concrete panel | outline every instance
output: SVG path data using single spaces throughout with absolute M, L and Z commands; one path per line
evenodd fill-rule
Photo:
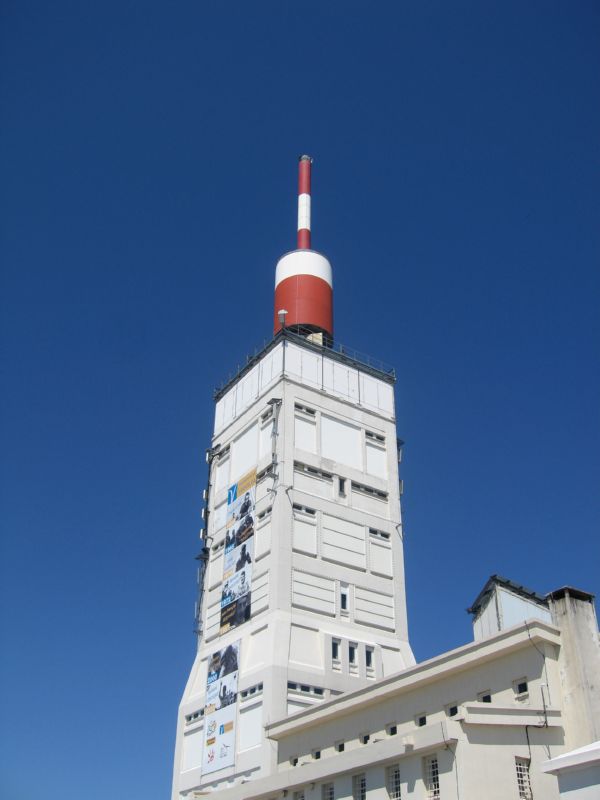
M 379 447 L 367 442 L 366 447 L 366 473 L 379 477 L 383 479 L 387 478 L 387 456 L 385 448 Z
M 320 613 L 331 615 L 335 615 L 335 582 L 329 579 L 294 570 L 292 577 L 292 605 Z
M 350 566 L 365 569 L 366 565 L 365 527 L 323 513 L 322 522 L 322 557 Z
M 328 480 L 313 476 L 306 473 L 294 470 L 294 488 L 300 491 L 315 495 L 319 497 L 330 499 L 332 495 L 333 485 L 332 480 Z
M 378 516 L 388 518 L 389 516 L 389 505 L 387 501 L 371 495 L 367 495 L 359 491 L 352 490 L 351 497 L 351 504 L 353 508 Z
M 237 385 L 236 404 L 235 412 L 237 417 L 245 411 L 258 396 L 259 382 L 259 366 L 257 365 L 239 381 Z
M 316 421 L 303 418 L 296 414 L 294 427 L 295 433 L 295 448 L 316 454 L 317 452 L 317 430 Z
M 291 630 L 290 655 L 290 662 L 295 664 L 320 669 L 324 669 L 323 656 L 322 636 L 318 631 L 292 625 Z
M 264 556 L 270 551 L 271 545 L 271 518 L 257 527 L 255 534 L 255 560 L 257 560 Z
M 214 508 L 212 515 L 211 526 L 212 524 L 211 531 L 213 536 L 225 526 L 226 522 L 226 513 L 227 507 L 226 502 L 223 502 Z
M 292 545 L 294 550 L 312 555 L 317 555 L 317 524 L 306 519 L 295 516 L 293 523 L 293 534 Z
M 393 597 L 369 590 L 365 588 L 356 586 L 355 591 L 355 621 L 392 630 L 394 629 L 394 608 Z
M 392 550 L 390 546 L 378 542 L 371 539 L 369 543 L 369 566 L 371 571 L 375 573 L 387 576 L 393 576 Z
M 241 434 L 231 445 L 232 454 L 231 458 L 232 464 L 231 468 L 230 483 L 234 481 L 252 468 L 257 463 L 258 443 L 258 424 L 254 423 Z
M 252 583 L 251 610 L 252 616 L 253 617 L 260 612 L 268 608 L 269 598 L 269 573 L 266 572 L 261 575 L 253 578 Z
M 279 345 L 262 358 L 260 365 L 259 384 L 259 392 L 261 393 L 277 378 L 281 375 L 283 367 L 283 348 L 281 344 Z
M 262 741 L 262 728 L 263 706 L 261 702 L 248 708 L 241 707 L 239 714 L 238 752 L 246 751 L 251 748 L 260 746 Z
M 326 458 L 362 471 L 362 434 L 361 429 L 337 419 L 322 415 L 321 420 L 321 455 Z
M 183 737 L 183 752 L 181 769 L 184 771 L 200 766 L 202 757 L 203 727 L 187 733 Z
M 212 589 L 221 583 L 223 575 L 223 549 L 219 553 L 211 553 L 208 574 L 208 588 Z
M 265 663 L 265 656 L 268 652 L 269 636 L 269 630 L 266 626 L 256 631 L 252 632 L 251 636 L 244 641 L 245 646 L 241 651 L 241 671 L 244 673 L 261 666 Z
M 206 639 L 211 638 L 218 634 L 220 623 L 220 599 L 207 608 L 205 634 Z
M 230 461 L 230 457 L 228 456 L 216 462 L 214 481 L 214 489 L 216 493 L 226 488 L 229 484 Z
M 259 460 L 272 453 L 273 445 L 272 433 L 273 431 L 273 422 L 272 420 L 267 423 L 260 426 L 259 439 Z

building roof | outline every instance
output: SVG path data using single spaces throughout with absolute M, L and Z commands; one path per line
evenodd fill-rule
M 600 764 L 600 740 L 560 755 L 548 761 L 542 763 L 541 768 L 543 772 L 555 774 L 567 769 L 590 766 L 593 764 Z
M 508 589 L 516 594 L 538 603 L 547 607 L 547 599 L 536 592 L 499 575 L 493 574 L 488 580 L 473 603 L 466 611 L 475 616 L 486 603 L 496 586 L 500 586 Z
M 554 600 L 558 600 L 563 598 L 568 595 L 578 600 L 593 602 L 595 595 L 580 589 L 566 585 L 552 592 L 548 593 L 547 598 Z

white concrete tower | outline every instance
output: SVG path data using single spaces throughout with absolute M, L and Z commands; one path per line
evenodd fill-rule
M 209 455 L 209 487 L 206 500 L 206 530 L 201 543 L 208 560 L 199 612 L 199 646 L 179 710 L 173 784 L 173 799 L 216 792 L 276 771 L 276 747 L 265 736 L 264 726 L 332 696 L 353 689 L 414 664 L 407 633 L 393 372 L 332 345 L 332 324 L 314 323 L 305 275 L 332 284 L 329 261 L 311 249 L 304 233 L 299 249 L 281 259 L 277 286 L 287 279 L 286 304 L 294 301 L 295 286 L 302 295 L 289 324 L 276 296 L 275 314 L 281 325 L 271 342 L 216 394 L 215 427 Z M 302 198 L 308 158 L 301 157 L 301 201 L 305 217 L 306 198 Z

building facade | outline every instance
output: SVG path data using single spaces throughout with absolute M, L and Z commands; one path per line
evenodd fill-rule
M 286 254 L 277 265 L 273 339 L 216 395 L 214 434 L 207 455 L 209 470 L 199 562 L 198 650 L 178 713 L 173 789 L 173 800 L 216 794 L 223 799 L 254 798 L 302 800 L 432 798 L 558 798 L 557 777 L 540 769 L 542 762 L 580 744 L 575 728 L 588 740 L 598 729 L 598 687 L 592 679 L 594 664 L 600 668 L 600 649 L 592 596 L 570 589 L 568 609 L 557 592 L 548 600 L 494 575 L 473 605 L 475 642 L 417 665 L 408 642 L 398 464 L 402 453 L 396 435 L 393 370 L 333 345 L 333 275 L 326 257 L 310 249 L 310 158 L 302 156 L 299 168 L 298 249 Z M 577 651 L 585 647 L 587 676 L 582 680 Z M 584 728 L 577 722 L 584 706 L 588 711 Z

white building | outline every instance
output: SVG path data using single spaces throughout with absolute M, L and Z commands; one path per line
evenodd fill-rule
M 310 164 L 304 156 L 301 162 L 301 248 L 283 258 L 278 269 L 277 298 L 288 307 L 274 309 L 282 325 L 268 345 L 217 394 L 201 557 L 201 591 L 198 611 L 199 647 L 179 710 L 173 784 L 173 800 L 216 794 L 220 800 L 252 798 L 303 800 L 427 798 L 559 798 L 557 777 L 541 769 L 542 762 L 600 737 L 600 655 L 592 595 L 565 588 L 546 599 L 494 575 L 473 605 L 475 642 L 416 666 L 407 631 L 393 372 L 333 347 L 331 308 L 322 308 L 332 290 L 330 262 L 310 248 Z M 305 304 L 316 292 L 315 311 Z

